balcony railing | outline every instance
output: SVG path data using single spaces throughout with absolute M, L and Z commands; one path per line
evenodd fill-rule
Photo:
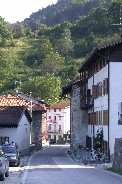
M 90 95 L 91 96 L 86 96 L 81 98 L 81 109 L 88 109 L 93 107 L 94 105 L 94 101 L 92 96 Z
M 62 130 L 47 130 L 47 133 L 60 134 L 62 134 Z

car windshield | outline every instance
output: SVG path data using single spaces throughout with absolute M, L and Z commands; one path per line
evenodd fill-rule
M 14 148 L 10 147 L 2 147 L 2 150 L 6 153 L 16 153 L 16 150 Z

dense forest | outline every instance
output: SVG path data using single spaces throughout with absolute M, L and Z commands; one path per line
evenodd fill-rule
M 62 86 L 79 77 L 78 69 L 81 63 L 94 47 L 101 44 L 112 41 L 120 37 L 120 31 L 118 27 L 111 25 L 113 24 L 120 23 L 120 18 L 122 17 L 120 9 L 121 0 L 58 0 L 57 4 L 49 6 L 31 15 L 22 22 L 16 22 L 14 25 L 4 21 L 4 18 L 0 17 L 0 93 L 1 95 L 15 92 L 15 90 L 19 90 L 24 93 L 32 92 L 32 96 L 42 99 L 52 104 L 60 100 L 59 96 Z

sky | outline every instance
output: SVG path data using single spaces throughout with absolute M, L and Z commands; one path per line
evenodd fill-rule
M 30 18 L 29 17 L 32 13 L 36 12 L 40 9 L 47 7 L 49 5 L 56 4 L 58 0 L 0 0 L 0 16 L 6 21 L 10 23 L 16 23 L 17 21 L 21 22 L 22 21 L 26 18 Z

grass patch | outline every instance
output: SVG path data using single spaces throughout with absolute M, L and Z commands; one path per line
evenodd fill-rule
M 122 170 L 118 170 L 113 168 L 107 168 L 109 169 L 105 169 L 107 170 L 117 174 L 122 175 Z

